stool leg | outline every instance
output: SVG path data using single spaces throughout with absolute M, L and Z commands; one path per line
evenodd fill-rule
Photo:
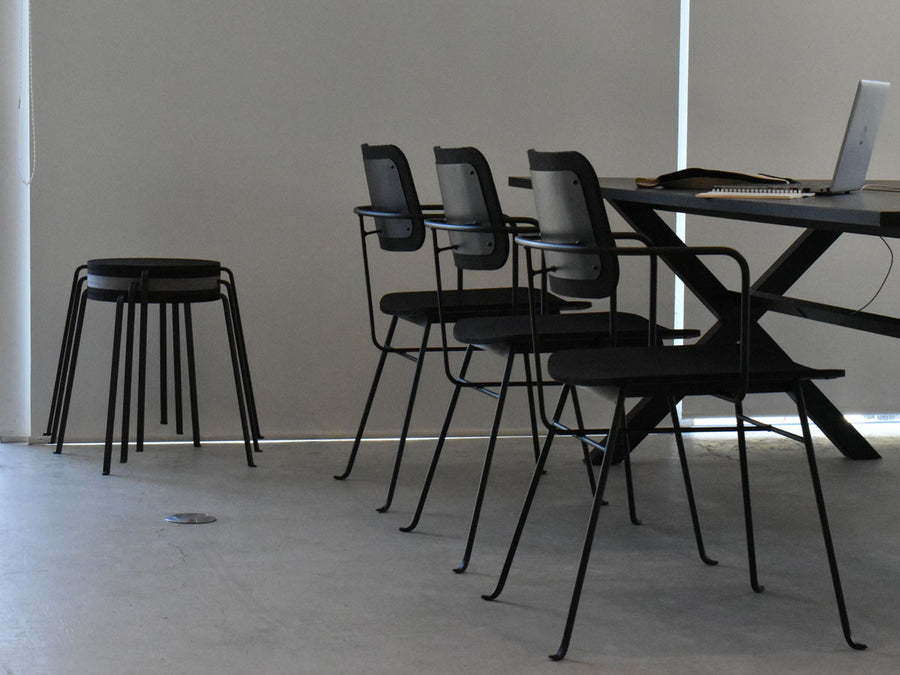
M 173 303 L 172 308 L 172 319 L 173 367 L 176 426 L 176 434 L 180 435 L 183 434 L 183 409 L 182 386 L 181 353 L 181 336 L 178 303 Z
M 226 284 L 235 327 L 235 333 L 246 395 L 248 412 L 251 429 L 254 438 L 259 439 L 263 438 L 259 428 L 257 412 L 245 342 L 234 276 L 233 272 L 227 266 L 221 269 L 228 275 L 229 280 Z
M 56 445 L 55 454 L 60 454 L 64 443 L 65 432 L 72 391 L 81 336 L 87 299 L 87 291 L 82 290 L 73 337 L 71 354 L 69 366 L 66 372 L 67 378 L 61 401 L 59 422 L 56 431 Z
M 61 343 L 53 392 L 51 398 L 51 403 L 46 430 L 43 435 L 51 437 L 50 443 L 54 442 L 53 436 L 58 418 L 58 411 L 61 394 L 61 389 L 66 377 L 72 337 L 80 288 L 84 284 L 85 278 L 79 279 L 81 271 L 86 269 L 86 265 L 81 265 L 76 268 L 72 281 Z
M 192 427 L 193 443 L 195 447 L 201 447 L 200 439 L 196 374 L 194 355 L 194 345 L 191 310 L 190 304 L 184 304 L 185 336 L 187 355 L 189 390 Z
M 76 295 L 71 315 L 67 320 L 63 342 L 64 346 L 64 353 L 61 371 L 57 375 L 58 381 L 55 385 L 54 395 L 52 400 L 50 417 L 52 421 L 48 427 L 50 431 L 50 443 L 55 444 L 60 421 L 61 407 L 64 388 L 70 365 L 78 302 L 86 282 L 86 276 L 77 281 Z
M 159 375 L 160 389 L 160 423 L 165 426 L 168 422 L 168 403 L 167 374 L 168 370 L 167 363 L 167 303 L 161 302 L 159 305 Z
M 243 383 L 241 375 L 233 324 L 228 299 L 223 293 L 221 297 L 226 321 L 226 325 L 235 383 L 236 392 L 244 440 L 247 462 L 249 467 L 255 467 L 250 440 L 250 435 L 243 391 Z M 252 440 L 256 443 L 256 439 Z
M 136 286 L 132 284 L 128 298 L 125 368 L 123 394 L 122 433 L 120 455 L 120 463 L 127 462 L 130 427 L 130 407 L 132 388 L 133 354 L 134 348 L 134 323 Z
M 120 295 L 117 300 L 110 374 L 108 410 L 102 474 L 109 475 L 110 471 L 115 415 L 115 408 L 117 393 L 119 361 L 120 359 L 123 307 L 125 300 L 125 295 Z
M 138 377 L 138 400 L 136 452 L 143 452 L 146 396 L 146 371 L 148 304 L 147 299 L 147 272 L 142 273 L 141 286 L 141 296 L 139 342 Z

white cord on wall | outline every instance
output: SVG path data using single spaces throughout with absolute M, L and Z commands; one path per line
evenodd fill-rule
M 22 60 L 20 68 L 20 85 L 18 101 L 19 121 L 18 162 L 20 177 L 24 184 L 30 185 L 35 175 L 36 154 L 33 93 L 31 27 L 30 0 L 22 0 L 22 14 L 20 24 L 20 52 Z M 27 142 L 27 160 L 23 166 L 23 146 Z M 21 133 L 23 123 L 27 125 L 27 133 L 24 139 Z

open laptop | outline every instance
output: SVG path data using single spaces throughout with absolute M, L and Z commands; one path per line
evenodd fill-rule
M 839 194 L 861 189 L 864 185 L 876 135 L 890 86 L 889 82 L 866 80 L 859 80 L 847 126 L 831 183 L 819 184 L 803 184 L 804 188 L 817 193 Z
M 857 88 L 832 180 L 828 182 L 813 182 L 799 181 L 770 186 L 762 185 L 720 185 L 708 196 L 736 196 L 743 197 L 764 196 L 770 189 L 773 194 L 790 192 L 805 194 L 841 194 L 861 189 L 864 184 L 878 128 L 890 86 L 890 82 L 860 80 Z

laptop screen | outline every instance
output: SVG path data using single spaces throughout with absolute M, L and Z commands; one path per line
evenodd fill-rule
M 860 80 L 857 89 L 829 192 L 838 193 L 861 189 L 864 185 L 876 135 L 889 88 L 891 83 L 869 80 Z

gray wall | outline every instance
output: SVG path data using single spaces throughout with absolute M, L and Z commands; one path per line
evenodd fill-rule
M 33 8 L 39 171 L 32 190 L 33 372 L 33 435 L 42 432 L 72 268 L 89 257 L 140 255 L 211 257 L 230 265 L 237 275 L 263 430 L 267 436 L 344 436 L 354 430 L 374 361 L 365 326 L 359 247 L 352 207 L 366 199 L 359 143 L 395 143 L 407 150 L 425 200 L 437 200 L 431 146 L 476 145 L 485 152 L 499 181 L 526 170 L 525 149 L 581 149 L 605 175 L 657 173 L 674 169 L 676 141 L 678 3 L 643 0 L 476 1 L 346 0 L 330 3 L 301 0 L 204 0 L 178 1 L 44 0 Z M 219 438 L 239 434 L 217 308 L 194 312 L 201 352 L 201 416 L 206 435 Z M 92 438 L 102 433 L 111 321 L 111 308 L 91 306 L 70 431 L 71 437 Z M 446 400 L 446 386 L 432 387 L 441 373 L 430 368 L 415 431 L 433 431 Z M 384 283 L 431 284 L 430 260 L 424 256 L 414 263 L 393 261 Z M 531 212 L 530 196 L 501 188 L 507 212 Z M 461 426 L 484 430 L 487 402 L 463 410 Z M 375 412 L 372 431 L 396 431 L 399 415 L 385 407 Z M 408 368 L 387 383 L 395 392 L 408 381 Z
M 893 82 L 869 172 L 869 179 L 900 177 L 900 20 L 894 0 L 864 0 L 852 3 L 790 0 L 746 2 L 711 0 L 692 0 L 689 164 L 809 178 L 830 178 L 858 78 L 883 79 Z M 824 384 L 823 388 L 846 413 L 897 411 L 898 405 L 893 339 L 771 314 L 764 324 L 796 359 L 815 365 L 843 367 L 848 377 Z M 798 296 L 859 309 L 875 293 L 887 270 L 891 256 L 879 238 L 844 235 L 791 291 Z M 756 274 L 762 271 L 800 232 L 773 226 L 693 218 L 688 221 L 689 239 L 694 242 L 734 244 L 747 255 Z M 900 276 L 896 268 L 869 311 L 900 316 Z M 686 321 L 698 324 L 705 318 L 695 306 Z M 706 402 L 689 403 L 688 412 L 706 409 Z M 771 409 L 782 409 L 773 399 Z
M 90 257 L 128 255 L 216 257 L 233 267 L 238 277 L 264 432 L 269 436 L 344 436 L 353 432 L 372 367 L 373 350 L 367 343 L 358 244 L 351 206 L 365 200 L 359 143 L 397 143 L 407 150 L 425 200 L 436 199 L 431 146 L 473 144 L 485 151 L 498 179 L 525 171 L 524 150 L 580 148 L 602 174 L 651 175 L 675 168 L 678 3 L 653 0 L 526 2 L 356 0 L 320 4 L 309 0 L 112 2 L 108 0 L 47 0 L 33 8 L 39 171 L 32 191 L 33 435 L 42 432 L 67 288 L 73 266 Z M 899 81 L 898 16 L 890 0 L 843 2 L 692 0 L 689 164 L 815 177 L 830 174 L 856 80 L 861 76 Z M 886 339 L 774 316 L 765 324 L 797 357 L 847 368 L 849 377 L 825 387 L 847 412 L 892 410 L 893 370 L 884 367 L 893 345 Z M 845 237 L 794 290 L 802 296 L 861 306 L 875 291 L 887 266 L 887 250 L 876 238 Z M 204 430 L 214 438 L 238 434 L 217 310 L 197 311 Z M 102 425 L 111 319 L 109 308 L 92 307 L 71 430 L 74 437 L 97 437 Z M 689 220 L 691 241 L 735 243 L 759 272 L 796 234 L 773 226 Z M 888 105 L 869 176 L 897 177 L 900 172 L 900 104 L 894 91 Z M 447 396 L 436 368 L 428 369 L 415 431 L 434 431 Z M 413 262 L 388 259 L 386 285 L 431 283 L 426 256 Z M 398 402 L 375 410 L 372 431 L 396 431 Z M 460 428 L 483 429 L 488 404 L 479 401 L 462 411 Z M 895 274 L 871 310 L 900 312 Z M 529 195 L 501 188 L 507 212 L 530 212 Z M 406 368 L 386 381 L 392 392 L 406 386 Z M 702 326 L 708 318 L 691 306 L 687 323 Z

